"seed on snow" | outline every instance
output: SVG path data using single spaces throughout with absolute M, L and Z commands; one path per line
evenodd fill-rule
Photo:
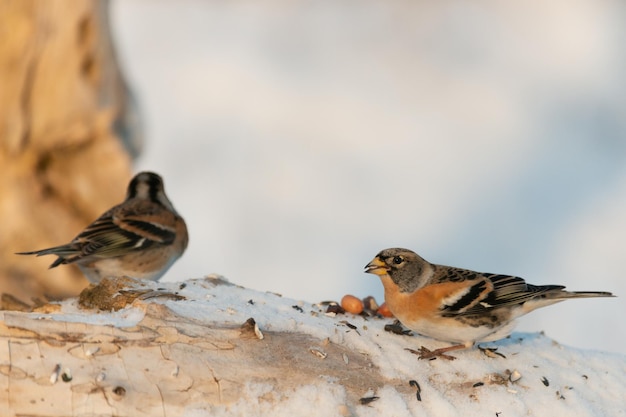
M 65 369 L 61 376 L 63 382 L 69 382 L 73 380 L 71 372 L 69 368 L 65 368 Z
M 53 371 L 50 376 L 50 382 L 51 384 L 55 384 L 57 382 L 61 369 L 61 365 L 57 363 Z
M 519 380 L 522 376 L 521 373 L 516 370 L 515 370 L 510 374 L 509 378 L 511 382 L 515 382 Z
M 421 402 L 422 401 L 421 396 L 421 388 L 418 382 L 414 380 L 410 380 L 409 383 L 409 385 L 416 388 L 416 399 Z
M 254 332 L 258 339 L 262 340 L 263 338 L 264 340 L 264 336 L 263 334 L 259 328 L 257 323 L 255 321 L 254 328 Z
M 308 350 L 311 352 L 311 353 L 322 359 L 324 359 L 327 357 L 327 353 L 318 348 L 313 347 Z

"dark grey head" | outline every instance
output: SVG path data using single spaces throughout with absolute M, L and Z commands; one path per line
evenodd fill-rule
M 126 200 L 133 199 L 139 199 L 148 200 L 161 205 L 174 212 L 176 212 L 172 204 L 165 194 L 163 181 L 160 175 L 152 172 L 145 171 L 137 174 L 131 181 L 128 186 Z
M 389 275 L 393 282 L 399 287 L 402 292 L 410 292 L 424 285 L 428 277 L 425 272 L 432 269 L 431 264 L 426 261 L 414 252 L 408 249 L 400 248 L 391 248 L 380 251 L 376 256 L 366 267 L 365 272 L 375 274 L 380 276 Z

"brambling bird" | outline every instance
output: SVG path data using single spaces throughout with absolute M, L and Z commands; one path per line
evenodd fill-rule
M 75 263 L 91 283 L 98 283 L 103 277 L 119 277 L 124 276 L 157 281 L 184 252 L 188 243 L 188 234 L 186 225 L 183 219 L 176 211 L 164 191 L 163 179 L 153 172 L 141 172 L 134 177 L 129 184 L 125 200 L 103 214 L 70 242 L 64 245 L 36 251 L 17 253 L 21 255 L 55 255 L 59 257 L 49 266 L 53 268 L 65 264 Z
M 384 287 L 385 301 L 390 310 L 403 325 L 420 334 L 457 345 L 431 351 L 423 346 L 417 353 L 421 359 L 440 357 L 447 359 L 455 359 L 445 352 L 472 347 L 475 343 L 499 340 L 509 335 L 513 331 L 515 319 L 536 309 L 571 298 L 612 297 L 611 292 L 571 292 L 558 285 L 545 285 L 539 286 L 528 284 L 520 277 L 485 273 L 429 263 L 411 250 L 399 248 L 381 250 L 365 268 L 365 272 L 378 275 Z

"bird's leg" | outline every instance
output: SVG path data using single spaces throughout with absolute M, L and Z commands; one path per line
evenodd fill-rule
M 408 348 L 405 349 L 412 353 L 418 355 L 418 359 L 425 359 L 432 360 L 438 358 L 449 360 L 453 360 L 457 358 L 445 353 L 456 350 L 466 349 L 471 347 L 474 343 L 468 342 L 466 343 L 437 349 L 432 351 L 422 345 L 419 350 L 415 350 Z

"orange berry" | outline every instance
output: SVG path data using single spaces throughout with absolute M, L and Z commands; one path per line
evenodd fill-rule
M 381 304 L 377 311 L 377 313 L 384 317 L 393 318 L 394 316 L 392 312 L 389 309 L 386 303 L 382 303 L 384 304 Z
M 363 310 L 363 305 L 362 301 L 358 298 L 352 295 L 345 295 L 341 301 L 341 306 L 348 312 L 355 314 L 360 314 Z

